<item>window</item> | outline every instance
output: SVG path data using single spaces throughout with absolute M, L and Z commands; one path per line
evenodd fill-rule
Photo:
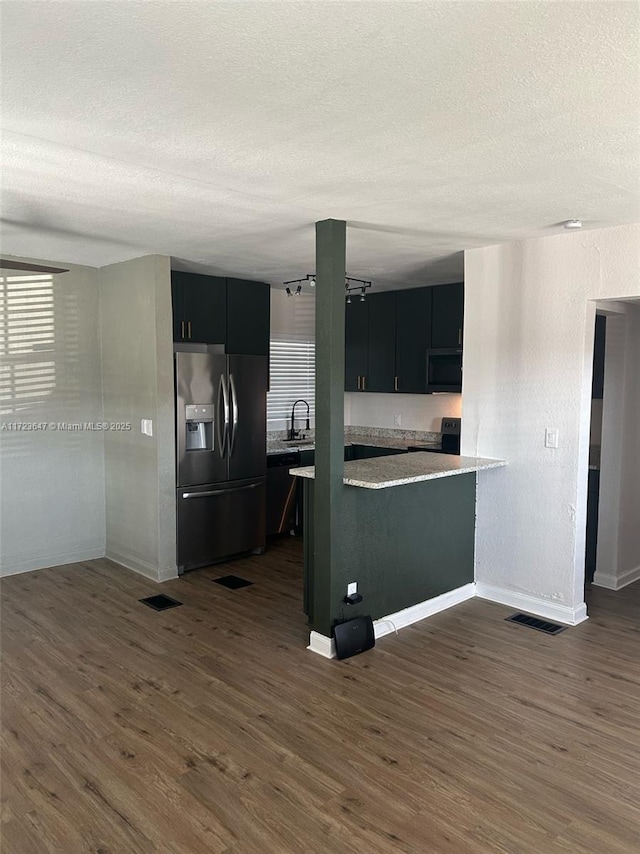
M 309 403 L 312 427 L 315 411 L 315 342 L 307 340 L 292 340 L 292 336 L 284 337 L 274 336 L 270 343 L 270 390 L 267 396 L 267 430 L 281 430 L 289 428 L 292 405 L 298 399 L 302 398 Z M 301 419 L 306 419 L 306 407 L 299 405 L 296 410 L 296 424 Z
M 56 383 L 53 279 L 51 275 L 32 275 L 28 276 L 0 276 L 0 414 L 17 414 L 34 408 L 52 393 Z

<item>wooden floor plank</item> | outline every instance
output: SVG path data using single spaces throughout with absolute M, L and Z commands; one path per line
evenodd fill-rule
M 162 585 L 162 591 L 184 603 L 180 608 L 155 613 L 137 601 L 159 591 L 155 584 L 106 560 L 87 561 L 2 580 L 2 854 L 57 852 L 216 854 L 350 854 L 354 852 L 427 854 L 538 854 L 636 854 L 640 844 L 640 581 L 617 593 L 594 588 L 588 590 L 590 620 L 553 638 L 504 621 L 510 610 L 477 598 L 381 640 L 372 651 L 344 662 L 328 661 L 306 651 L 308 629 L 302 612 L 302 554 L 299 540 L 277 539 L 264 555 L 199 570 Z M 254 582 L 252 586 L 233 592 L 212 582 L 230 572 Z

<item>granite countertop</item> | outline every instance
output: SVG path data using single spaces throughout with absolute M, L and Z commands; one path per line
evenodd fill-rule
M 381 447 L 393 449 L 405 449 L 410 446 L 418 445 L 439 448 L 441 444 L 440 440 L 418 438 L 421 434 L 413 434 L 409 431 L 405 431 L 401 436 L 380 436 L 361 433 L 345 433 L 344 446 L 359 445 L 374 447 Z M 301 450 L 313 450 L 315 446 L 315 440 L 312 436 L 309 440 L 293 444 L 287 442 L 282 439 L 267 439 L 267 455 L 269 455 Z
M 344 484 L 369 489 L 380 489 L 494 468 L 506 466 L 506 460 L 456 456 L 444 454 L 434 454 L 427 452 L 416 452 L 405 455 L 396 455 L 349 462 L 344 463 Z M 308 466 L 289 469 L 292 476 L 315 479 L 315 466 Z

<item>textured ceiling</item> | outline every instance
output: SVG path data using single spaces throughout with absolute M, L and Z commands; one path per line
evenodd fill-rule
M 634 2 L 284 2 L 1 2 L 4 147 L 2 252 L 98 266 L 152 252 L 205 264 L 211 270 L 277 282 L 303 275 L 314 267 L 314 221 L 330 217 L 348 220 L 348 272 L 384 287 L 453 280 L 461 275 L 463 249 L 551 233 L 559 221 L 578 216 L 588 229 L 640 220 L 638 181 L 640 173 L 640 6 Z

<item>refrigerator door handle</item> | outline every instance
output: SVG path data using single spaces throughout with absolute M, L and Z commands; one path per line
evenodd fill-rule
M 258 488 L 263 484 L 260 483 L 255 483 L 243 486 L 200 492 L 186 492 L 181 495 L 183 499 L 203 498 L 231 493 Z
M 233 454 L 235 443 L 238 424 L 238 413 L 237 394 L 233 374 L 229 374 L 229 384 L 231 397 L 232 413 L 232 426 L 229 454 L 230 458 Z
M 222 397 L 224 416 L 224 422 L 221 429 L 219 417 L 217 419 L 217 429 L 220 458 L 224 457 L 227 443 L 229 427 L 229 402 L 227 389 L 224 375 L 220 375 L 220 379 L 218 395 L 218 414 L 220 409 L 220 398 Z

